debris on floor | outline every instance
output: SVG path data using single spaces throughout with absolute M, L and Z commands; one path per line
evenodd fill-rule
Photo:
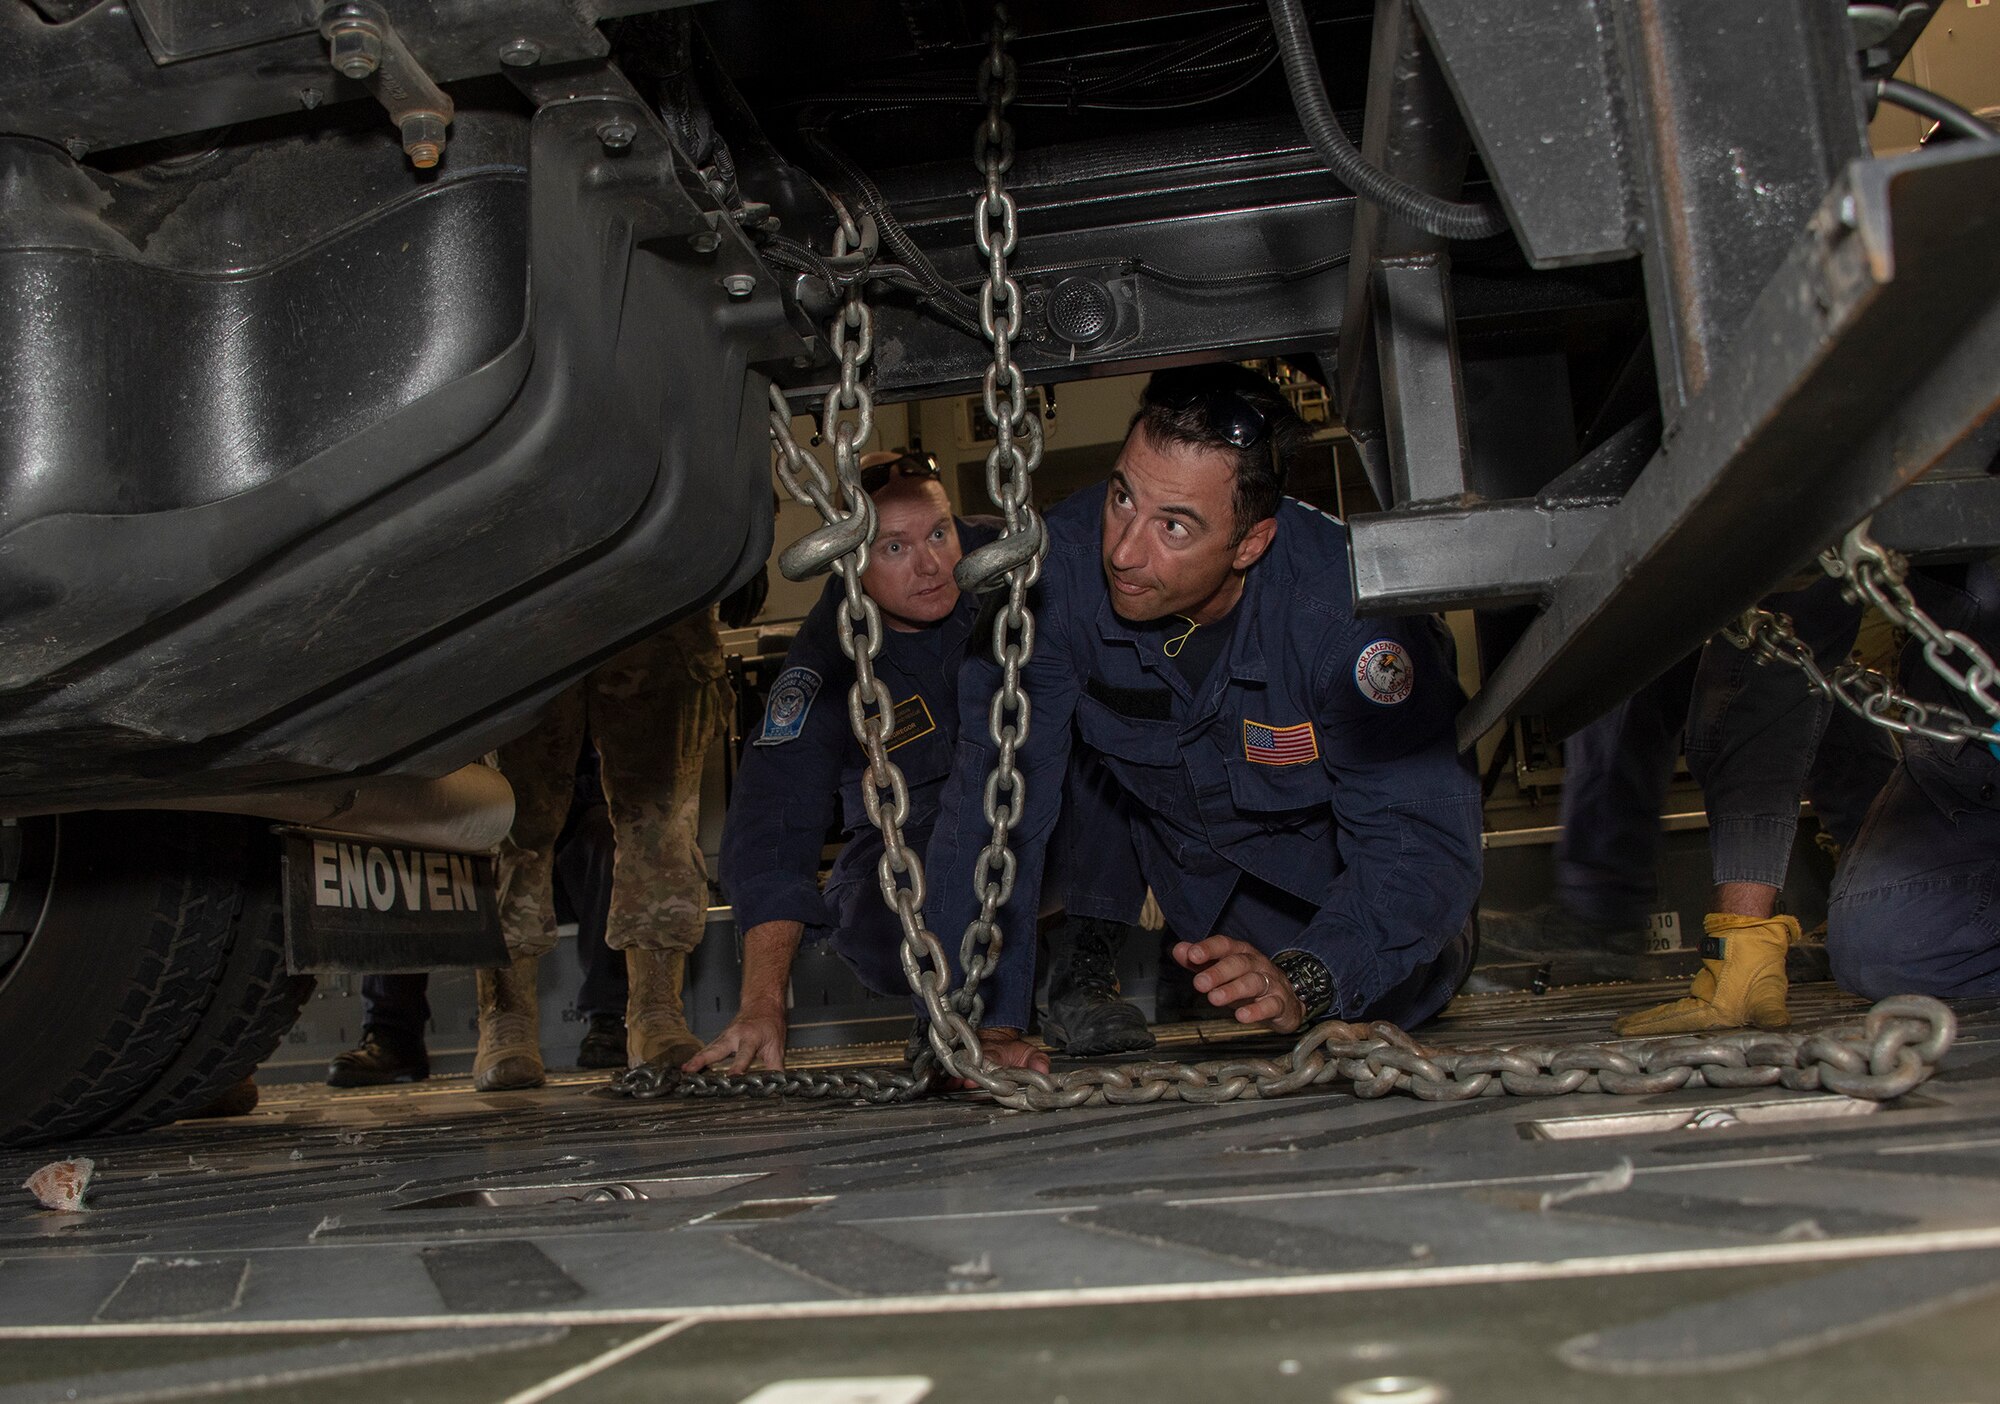
M 61 1212 L 78 1212 L 84 1209 L 84 1199 L 96 1163 L 92 1159 L 85 1157 L 53 1162 L 40 1168 L 23 1183 L 23 1187 L 33 1193 L 44 1207 Z

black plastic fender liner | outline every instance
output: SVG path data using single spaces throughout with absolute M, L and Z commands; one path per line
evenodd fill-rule
M 97 788 L 128 798 L 375 768 L 503 712 L 524 716 L 519 703 L 734 584 L 768 545 L 772 507 L 759 393 L 749 362 L 801 351 L 774 286 L 731 226 L 720 251 L 702 251 L 714 221 L 682 186 L 663 131 L 610 69 L 541 105 L 529 134 L 527 331 L 517 345 L 461 382 L 503 375 L 525 356 L 525 375 L 493 419 L 432 462 L 434 398 L 404 407 L 369 431 L 374 457 L 402 467 L 393 484 L 269 550 L 254 566 L 148 628 L 95 652 L 44 692 L 0 700 L 0 789 L 20 809 L 38 789 L 69 803 Z M 629 147 L 608 151 L 596 130 L 615 111 L 641 128 Z M 758 270 L 755 296 L 729 297 L 720 279 L 745 267 Z M 209 548 L 200 530 L 180 535 L 184 552 Z

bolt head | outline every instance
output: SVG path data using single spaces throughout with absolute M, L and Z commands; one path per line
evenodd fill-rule
M 499 59 L 502 64 L 509 67 L 524 67 L 536 65 L 541 59 L 541 49 L 538 43 L 525 37 L 511 39 L 500 48 Z
M 721 236 L 713 231 L 706 231 L 689 236 L 689 244 L 692 250 L 699 254 L 712 254 L 720 248 Z
M 441 114 L 420 110 L 405 116 L 400 123 L 403 146 L 413 166 L 420 169 L 430 169 L 438 164 L 446 143 L 446 124 Z
M 382 44 L 379 32 L 371 22 L 350 19 L 338 21 L 328 31 L 331 65 L 344 77 L 357 81 L 368 79 L 379 69 L 382 53 Z
M 730 298 L 740 300 L 750 298 L 755 291 L 756 281 L 753 275 L 739 273 L 728 275 L 721 279 L 721 284 Z
M 597 129 L 597 134 L 604 147 L 609 150 L 621 150 L 629 147 L 637 136 L 637 124 L 626 118 L 616 118 L 600 125 Z
M 88 141 L 81 138 L 73 137 L 66 139 L 63 143 L 65 149 L 72 159 L 81 161 L 88 153 L 90 148 Z

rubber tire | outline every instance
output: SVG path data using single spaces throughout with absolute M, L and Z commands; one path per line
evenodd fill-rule
M 249 822 L 231 816 L 137 812 L 62 815 L 55 868 L 43 918 L 0 984 L 0 1146 L 22 1146 L 79 1136 L 122 1111 L 178 1057 L 209 1004 L 231 943 L 244 886 Z
M 278 842 L 261 831 L 251 837 L 248 878 L 228 951 L 214 989 L 201 1016 L 177 1056 L 127 1108 L 104 1124 L 101 1132 L 113 1135 L 137 1132 L 195 1114 L 254 1071 L 276 1049 L 316 987 L 312 976 L 290 974 L 286 967 Z

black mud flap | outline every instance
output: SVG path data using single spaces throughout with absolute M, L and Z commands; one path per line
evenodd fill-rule
M 498 915 L 496 864 L 491 856 L 411 847 L 334 834 L 289 829 L 284 834 L 285 931 L 288 963 L 294 974 L 419 971 L 448 967 L 495 968 L 508 963 Z

